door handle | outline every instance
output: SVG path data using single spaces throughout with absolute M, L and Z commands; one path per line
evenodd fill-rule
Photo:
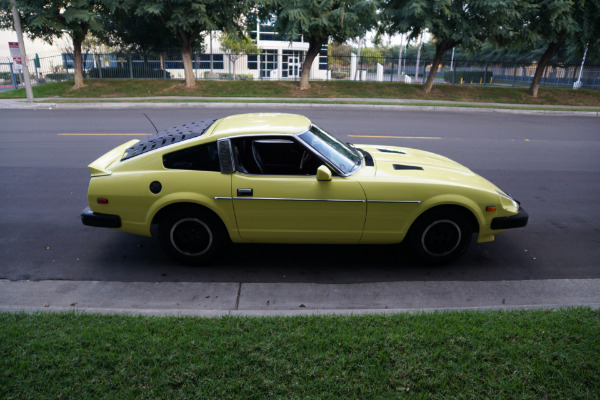
M 243 189 L 237 189 L 237 196 L 240 197 L 247 196 L 245 197 L 253 196 L 253 189 L 251 188 L 245 188 Z

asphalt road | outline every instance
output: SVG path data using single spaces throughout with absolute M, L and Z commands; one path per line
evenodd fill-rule
M 437 152 L 462 163 L 492 181 L 519 200 L 531 216 L 528 227 L 500 234 L 494 242 L 479 245 L 474 242 L 465 256 L 453 264 L 435 268 L 418 266 L 400 246 L 327 246 L 235 245 L 212 265 L 196 268 L 177 265 L 163 254 L 156 240 L 104 229 L 83 227 L 78 216 L 85 205 L 89 175 L 86 165 L 108 150 L 130 139 L 126 134 L 153 133 L 153 129 L 142 113 L 146 112 L 159 129 L 208 118 L 272 108 L 261 105 L 253 108 L 93 110 L 0 110 L 0 280 L 59 280 L 145 282 L 189 282 L 354 283 L 415 281 L 479 281 L 600 278 L 600 126 L 597 118 L 483 113 L 459 113 L 399 111 L 364 111 L 358 108 L 285 110 L 304 114 L 345 141 L 406 146 Z

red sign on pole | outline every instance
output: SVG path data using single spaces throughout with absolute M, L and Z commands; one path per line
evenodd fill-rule
M 21 52 L 19 47 L 18 42 L 9 42 L 9 48 L 10 54 L 13 60 L 14 67 L 18 70 L 21 70 L 22 66 L 22 59 Z

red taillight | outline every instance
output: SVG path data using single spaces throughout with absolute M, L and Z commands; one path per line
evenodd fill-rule
M 97 198 L 97 203 L 100 204 L 108 204 L 108 199 L 104 198 Z

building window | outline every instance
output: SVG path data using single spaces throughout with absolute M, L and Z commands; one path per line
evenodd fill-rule
M 251 70 L 256 70 L 258 69 L 258 65 L 257 61 L 258 57 L 257 55 L 248 55 L 247 58 L 247 68 Z
M 210 59 L 211 55 L 209 54 L 199 54 L 196 60 L 197 61 L 196 68 L 201 69 L 211 69 L 210 63 Z M 224 69 L 224 55 L 220 54 L 213 54 L 213 65 L 212 69 L 217 69 L 221 70 Z
M 282 50 L 282 78 L 298 78 L 300 74 L 305 55 L 305 51 L 291 50 Z
M 328 70 L 328 47 L 327 43 L 324 43 L 319 54 L 318 60 L 319 64 L 319 70 Z

